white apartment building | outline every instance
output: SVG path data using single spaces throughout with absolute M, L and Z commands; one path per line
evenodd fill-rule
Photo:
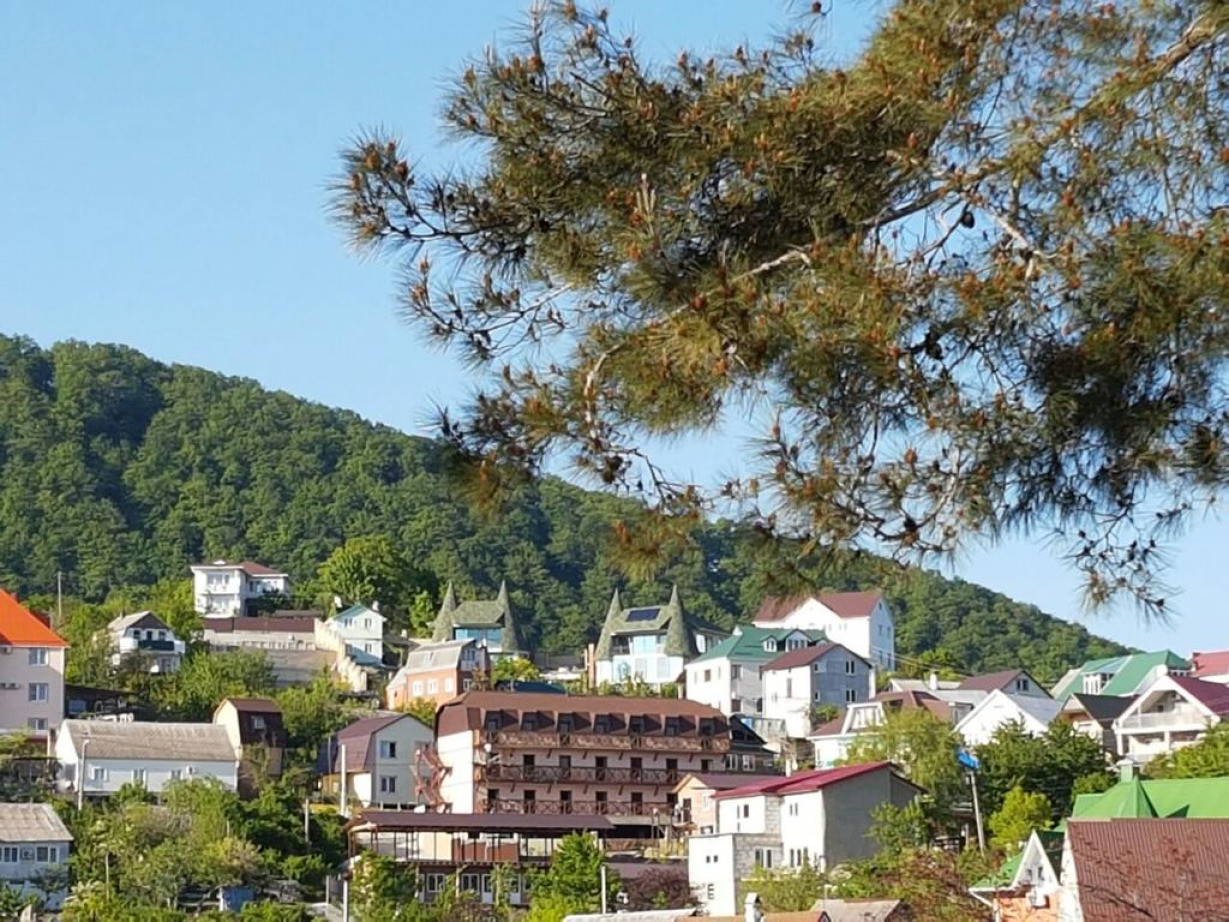
M 221 559 L 212 562 L 192 566 L 195 611 L 206 618 L 235 618 L 252 614 L 250 602 L 271 594 L 290 595 L 290 583 L 288 575 L 252 561 L 231 563 Z
M 59 909 L 68 891 L 68 866 L 72 837 L 53 807 L 47 803 L 0 803 L 0 887 L 12 888 L 22 895 L 34 895 L 42 899 L 47 909 L 54 911 Z
M 164 674 L 176 672 L 186 651 L 186 645 L 163 620 L 151 612 L 143 611 L 117 617 L 110 622 L 107 629 L 114 651 L 111 661 L 116 665 L 126 657 L 137 656 L 144 657 L 149 663 L 149 671 Z
M 711 916 L 730 916 L 739 913 L 739 889 L 757 865 L 768 869 L 809 865 L 825 870 L 846 862 L 873 856 L 878 846 L 869 836 L 874 808 L 887 803 L 903 808 L 921 791 L 898 774 L 891 763 L 877 762 L 831 769 L 812 770 L 717 793 L 717 831 L 688 838 L 688 878 L 703 912 Z
M 732 635 L 713 646 L 685 665 L 685 697 L 717 709 L 728 716 L 741 715 L 755 718 L 764 714 L 762 667 L 787 652 L 818 644 L 825 640 L 823 632 L 786 629 L 768 630 L 749 625 L 735 627 Z
M 82 789 L 88 797 L 110 796 L 127 784 L 138 784 L 153 793 L 159 793 L 172 782 L 213 777 L 231 790 L 237 789 L 239 760 L 226 729 L 216 724 L 133 722 L 120 722 L 69 719 L 63 722 L 55 747 L 55 756 L 60 763 L 60 788 L 75 793 Z
M 1156 757 L 1200 741 L 1208 730 L 1229 716 L 1229 685 L 1170 674 L 1159 676 L 1144 688 L 1137 697 L 1113 722 L 1113 731 L 1117 740 L 1117 750 L 1125 758 L 1137 763 L 1145 763 Z
M 765 599 L 753 620 L 755 627 L 776 629 L 787 628 L 811 631 L 822 631 L 830 641 L 841 644 L 878 667 L 890 670 L 895 670 L 895 630 L 892 615 L 881 592 L 866 591 L 786 597 L 770 597 Z
M 812 732 L 811 711 L 816 706 L 831 705 L 843 708 L 871 699 L 875 692 L 875 667 L 867 660 L 840 644 L 823 643 L 792 650 L 764 665 L 761 670 L 764 696 L 763 715 L 766 720 L 780 722 L 786 736 L 797 739 L 805 738 Z
M 332 617 L 327 623 L 345 642 L 348 655 L 356 662 L 364 666 L 380 666 L 383 659 L 383 643 L 385 619 L 379 612 L 379 603 L 374 603 L 371 607 L 360 604 L 356 604 Z
M 25 733 L 38 740 L 53 738 L 63 720 L 65 657 L 68 644 L 61 637 L 8 593 L 0 589 L 0 733 Z

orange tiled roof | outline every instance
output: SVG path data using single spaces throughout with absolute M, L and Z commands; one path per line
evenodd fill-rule
M 17 601 L 15 597 L 0 588 L 0 645 L 52 647 L 67 647 L 68 643 Z

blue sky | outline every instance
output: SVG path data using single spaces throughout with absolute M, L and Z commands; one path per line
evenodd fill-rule
M 447 78 L 520 17 L 520 0 L 361 2 L 163 3 L 7 2 L 0 7 L 0 332 L 28 334 L 45 345 L 66 338 L 129 344 L 157 358 L 240 375 L 410 431 L 422 431 L 435 404 L 457 402 L 478 382 L 457 360 L 425 345 L 395 317 L 391 266 L 354 257 L 324 216 L 325 186 L 346 139 L 365 126 L 393 127 L 427 163 L 447 163 L 464 153 L 444 147 L 436 120 Z M 1078 580 L 1039 539 L 1021 540 L 964 555 L 948 570 L 1129 643 L 1185 651 L 1229 647 L 1229 622 L 1220 611 L 1220 574 L 1229 528 L 1209 518 L 1170 548 L 1179 617 L 1170 625 L 1141 625 L 1133 610 L 1082 613 Z M 614 21 L 636 27 L 645 55 L 671 61 L 682 47 L 701 52 L 767 36 L 797 7 L 773 0 L 610 0 Z M 835 14 L 818 36 L 835 58 L 854 48 L 881 6 L 838 0 Z M 706 478 L 738 467 L 739 441 L 729 436 L 701 449 L 681 447 L 670 453 L 680 473 Z

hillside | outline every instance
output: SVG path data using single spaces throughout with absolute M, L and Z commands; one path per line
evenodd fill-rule
M 549 478 L 523 490 L 498 522 L 475 514 L 451 490 L 434 443 L 366 422 L 354 413 L 331 409 L 201 369 L 160 364 L 129 348 L 66 342 L 45 350 L 26 339 L 0 336 L 0 583 L 24 593 L 47 592 L 63 570 L 67 593 L 98 600 L 118 586 L 147 585 L 169 576 L 186 576 L 188 563 L 209 557 L 249 557 L 279 565 L 303 581 L 345 537 L 387 533 L 415 560 L 466 595 L 491 593 L 506 578 L 532 644 L 550 652 L 574 651 L 596 636 L 612 590 L 621 584 L 632 601 L 662 600 L 676 581 L 687 607 L 727 627 L 754 610 L 766 586 L 767 566 L 743 529 L 724 521 L 700 528 L 692 551 L 665 568 L 654 585 L 622 579 L 603 551 L 611 529 L 626 501 Z M 899 653 L 973 672 L 1024 664 L 1045 682 L 1055 679 L 1068 664 L 1119 651 L 1119 646 L 982 587 L 926 571 L 902 571 L 862 557 L 816 575 L 824 588 L 884 587 L 897 617 Z

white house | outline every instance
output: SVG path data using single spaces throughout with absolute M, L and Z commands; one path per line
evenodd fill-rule
M 63 722 L 55 747 L 55 757 L 60 762 L 60 786 L 75 793 L 82 787 L 86 796 L 109 796 L 129 783 L 143 786 L 152 793 L 160 793 L 171 782 L 213 777 L 233 791 L 238 785 L 238 757 L 226 729 L 213 723 L 119 722 L 69 719 Z
M 14 596 L 0 589 L 0 733 L 25 733 L 36 739 L 46 739 L 57 731 L 64 714 L 64 678 L 67 643 L 41 620 L 19 603 Z
M 594 653 L 595 676 L 598 683 L 617 683 L 631 680 L 640 681 L 656 687 L 678 681 L 683 675 L 685 663 L 717 644 L 725 637 L 724 633 L 687 613 L 675 586 L 666 605 L 624 607 L 617 589 L 613 595 Z
M 137 655 L 147 658 L 150 671 L 165 674 L 177 671 L 186 649 L 185 644 L 163 620 L 148 610 L 117 617 L 108 624 L 107 630 L 115 651 L 112 656 L 112 665 L 117 665 L 126 657 Z
M 750 625 L 735 627 L 732 634 L 687 663 L 685 667 L 685 697 L 715 708 L 728 716 L 741 715 L 750 717 L 764 715 L 761 668 L 784 653 L 820 643 L 826 639 L 822 632 L 787 629 L 763 629 Z
M 252 561 L 231 563 L 221 559 L 212 562 L 192 566 L 195 611 L 206 618 L 233 618 L 253 614 L 251 603 L 267 595 L 290 595 L 290 583 L 288 575 Z
M 752 621 L 759 628 L 790 628 L 823 632 L 830 641 L 841 644 L 879 667 L 890 670 L 895 670 L 895 631 L 893 618 L 881 592 L 866 591 L 786 597 L 767 597 Z
M 972 706 L 964 703 L 943 701 L 931 693 L 919 691 L 885 692 L 866 702 L 851 703 L 842 714 L 818 728 L 808 737 L 814 746 L 816 766 L 821 768 L 833 766 L 845 758 L 849 747 L 859 734 L 866 733 L 883 723 L 886 714 L 894 711 L 923 709 L 954 725 L 971 710 Z
M 1199 741 L 1210 727 L 1220 723 L 1229 713 L 1229 685 L 1182 676 L 1167 674 L 1155 678 L 1115 720 L 1113 726 L 1120 755 L 1138 764 Z
M 329 743 L 328 771 L 331 790 L 340 793 L 341 777 L 345 776 L 346 804 L 367 807 L 409 807 L 420 803 L 420 774 L 429 770 L 423 759 L 434 740 L 434 730 L 408 714 L 393 714 L 362 719 L 340 730 Z
M 886 802 L 903 808 L 921 791 L 900 776 L 890 762 L 881 762 L 807 771 L 717 793 L 717 830 L 711 833 L 688 838 L 688 879 L 704 913 L 711 916 L 727 916 L 739 913 L 739 887 L 758 865 L 767 869 L 808 865 L 825 870 L 846 862 L 872 856 L 878 847 L 869 837 L 874 809 Z
M 53 807 L 47 803 L 0 803 L 0 885 L 12 888 L 24 895 L 35 895 L 42 899 L 47 909 L 58 911 L 68 890 L 68 865 L 72 837 Z
M 1062 709 L 1062 704 L 1047 697 L 1012 694 L 996 689 L 980 702 L 962 719 L 957 723 L 956 728 L 969 746 L 977 746 L 988 742 L 999 728 L 1013 722 L 1018 723 L 1031 735 L 1038 736 L 1043 735 Z
M 786 652 L 761 668 L 764 697 L 763 715 L 766 720 L 781 722 L 788 737 L 799 739 L 805 738 L 812 732 L 811 711 L 815 706 L 832 705 L 843 707 L 872 698 L 875 692 L 875 668 L 869 661 L 840 644 L 823 643 Z
M 327 625 L 345 641 L 348 655 L 356 662 L 365 666 L 378 666 L 382 664 L 385 617 L 379 612 L 379 603 L 373 603 L 372 607 L 360 604 L 356 604 L 338 613 L 328 620 Z

